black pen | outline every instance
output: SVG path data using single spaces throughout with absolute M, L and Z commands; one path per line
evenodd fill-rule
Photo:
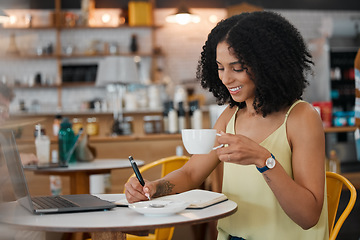
M 136 176 L 141 185 L 144 186 L 145 184 L 145 183 L 139 170 L 136 163 L 131 155 L 130 157 L 129 155 L 129 160 Z M 148 193 L 146 193 L 145 195 L 150 201 L 150 197 Z

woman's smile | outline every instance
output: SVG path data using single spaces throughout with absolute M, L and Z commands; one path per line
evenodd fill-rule
M 241 91 L 242 87 L 243 86 L 239 86 L 235 87 L 229 88 L 228 87 L 230 94 L 236 94 Z

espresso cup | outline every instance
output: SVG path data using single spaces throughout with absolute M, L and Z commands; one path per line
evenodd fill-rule
M 182 140 L 185 148 L 189 154 L 206 154 L 213 150 L 214 145 L 217 134 L 216 129 L 183 129 L 182 132 Z

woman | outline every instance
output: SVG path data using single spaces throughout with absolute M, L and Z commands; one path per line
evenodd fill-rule
M 126 184 L 126 196 L 129 202 L 146 200 L 146 195 L 154 197 L 181 192 L 198 187 L 220 162 L 224 162 L 223 193 L 238 204 L 238 211 L 233 215 L 218 222 L 219 239 L 253 239 L 257 240 L 270 239 L 328 239 L 327 214 L 327 205 L 325 195 L 325 143 L 322 123 L 319 115 L 310 104 L 301 100 L 303 92 L 307 84 L 305 77 L 306 73 L 311 70 L 311 57 L 299 32 L 285 19 L 277 14 L 269 12 L 255 12 L 237 15 L 222 21 L 211 31 L 203 48 L 197 74 L 203 87 L 211 91 L 220 104 L 230 103 L 217 121 L 214 127 L 221 134 L 214 145 L 225 144 L 227 146 L 205 155 L 193 155 L 188 163 L 178 170 L 156 181 L 147 181 L 143 188 L 135 178 Z

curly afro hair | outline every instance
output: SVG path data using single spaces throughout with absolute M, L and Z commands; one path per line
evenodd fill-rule
M 203 88 L 207 89 L 213 93 L 219 105 L 229 103 L 230 107 L 237 106 L 242 109 L 246 106 L 245 102 L 236 102 L 232 99 L 228 90 L 219 78 L 216 61 L 216 50 L 218 43 L 225 41 L 233 51 L 236 57 L 246 70 L 256 87 L 253 105 L 256 111 L 265 117 L 266 115 L 283 109 L 289 106 L 295 101 L 302 98 L 302 95 L 308 83 L 305 77 L 307 73 L 312 72 L 312 64 L 311 56 L 301 35 L 295 27 L 287 20 L 277 13 L 262 11 L 263 12 L 242 13 L 221 21 L 216 26 L 210 33 L 206 42 L 203 48 L 197 69 L 197 79 L 199 79 Z

